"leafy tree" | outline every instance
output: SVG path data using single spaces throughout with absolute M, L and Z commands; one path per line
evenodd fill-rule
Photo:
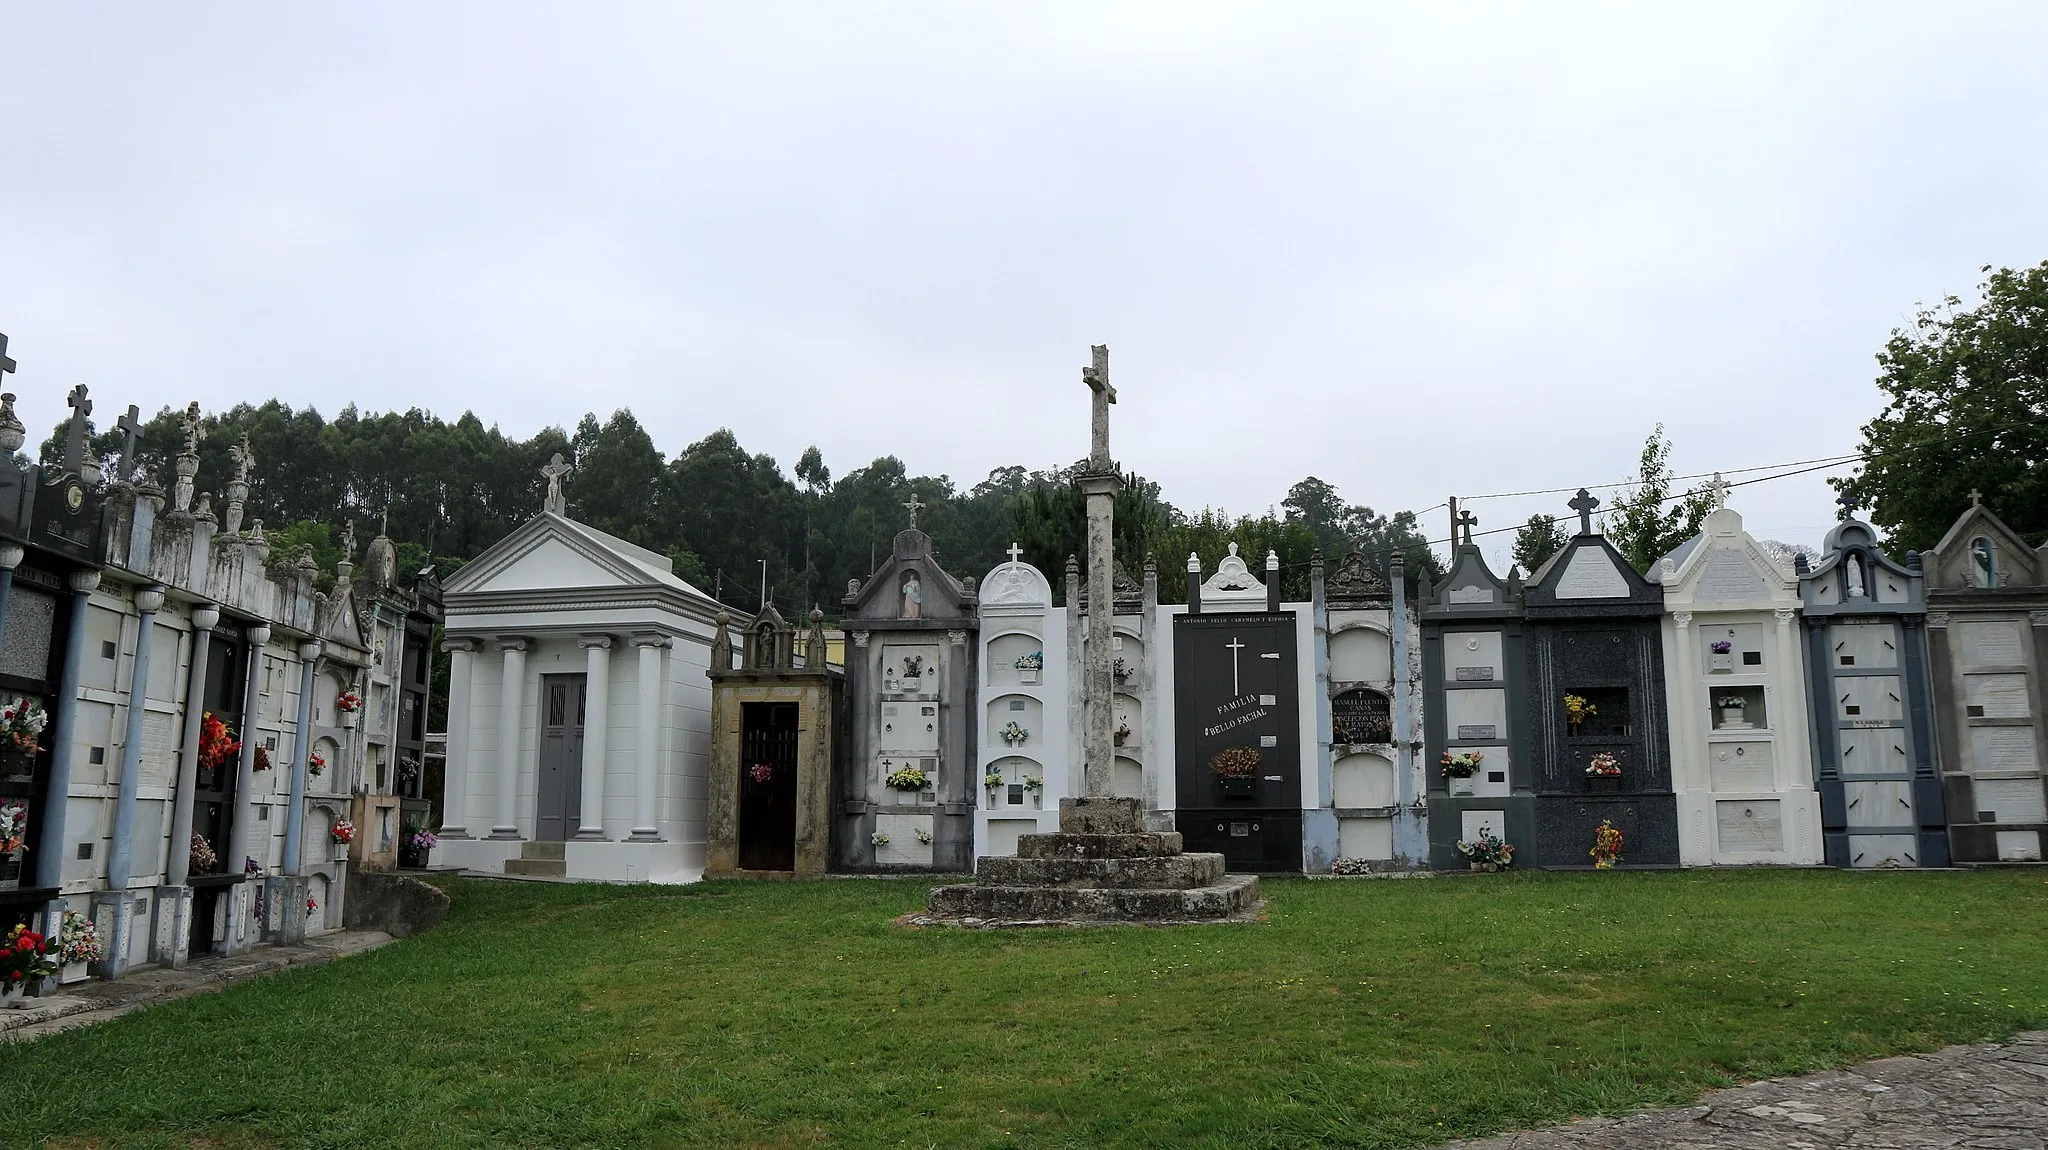
M 1678 497 L 1672 494 L 1674 480 L 1668 459 L 1672 448 L 1660 422 L 1648 437 L 1639 459 L 1639 474 L 1635 485 L 1618 493 L 1601 526 L 1610 541 L 1639 572 L 1647 573 L 1656 561 L 1695 535 L 1714 504 L 1711 492 L 1698 487 Z
M 1884 410 L 1863 428 L 1861 474 L 1831 482 L 1872 509 L 1871 516 L 1900 551 L 1931 548 L 1969 505 L 1972 490 L 2017 532 L 2036 544 L 2048 535 L 2048 262 L 2022 269 L 1983 267 L 1982 302 L 1969 309 L 1951 295 L 1938 307 L 1920 309 L 1911 330 L 1895 330 L 1877 357 L 1881 372 L 1875 383 L 1888 397 Z
M 1421 530 L 1416 515 L 1408 511 L 1397 512 L 1391 518 L 1377 514 L 1370 506 L 1345 504 L 1333 486 L 1311 475 L 1293 486 L 1282 503 L 1288 523 L 1297 524 L 1312 532 L 1328 560 L 1335 561 L 1354 549 L 1368 556 L 1383 575 L 1389 571 L 1391 554 L 1401 551 L 1408 578 L 1412 581 L 1424 570 L 1439 578 L 1444 572 Z
M 1513 557 L 1525 572 L 1532 572 L 1564 548 L 1570 539 L 1555 517 L 1535 513 L 1515 535 Z

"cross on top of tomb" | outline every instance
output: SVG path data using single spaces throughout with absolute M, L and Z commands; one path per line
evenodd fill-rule
M 354 523 L 352 518 L 345 521 L 345 525 L 341 537 L 341 546 L 343 554 L 343 561 L 352 561 L 355 552 L 357 541 Z
M 247 484 L 257 461 L 246 430 L 236 444 L 230 446 L 228 452 L 233 468 L 234 482 Z
M 1013 563 L 1018 563 L 1021 559 L 1022 549 L 1017 543 L 1013 542 L 1008 549 L 1009 560 Z
M 1846 519 L 1853 517 L 1861 502 L 1859 497 L 1853 493 L 1845 491 L 1836 500 L 1842 509 L 1842 518 Z
M 1092 363 L 1082 371 L 1084 381 L 1092 391 L 1090 469 L 1097 471 L 1109 471 L 1112 466 L 1109 448 L 1109 418 L 1108 405 L 1116 403 L 1117 395 L 1115 388 L 1109 384 L 1108 350 L 1106 345 L 1092 345 Z
M 900 505 L 905 507 L 909 513 L 909 525 L 914 531 L 917 527 L 918 513 L 927 506 L 918 500 L 913 492 L 910 499 Z
M 115 478 L 120 482 L 128 482 L 133 475 L 135 441 L 141 429 L 139 418 L 139 408 L 135 405 L 130 405 L 124 414 L 117 419 L 116 428 L 121 434 L 120 461 L 120 473 Z
M 1580 520 L 1579 535 L 1592 535 L 1591 514 L 1600 504 L 1598 498 L 1591 495 L 1587 489 L 1581 488 L 1567 506 L 1578 513 Z
M 1472 528 L 1477 525 L 1478 520 L 1476 516 L 1468 510 L 1460 511 L 1458 524 L 1462 531 L 1462 543 L 1469 546 L 1472 541 Z
M 1727 494 L 1731 486 L 1720 473 L 1715 472 L 1709 486 L 1709 490 L 1711 497 L 1713 510 L 1720 510 L 1726 506 Z
M 7 356 L 6 351 L 8 344 L 8 338 L 4 333 L 0 333 L 0 376 L 15 372 L 17 365 L 15 360 Z
M 566 501 L 563 491 L 563 478 L 574 470 L 574 466 L 565 461 L 561 453 L 555 452 L 549 463 L 540 469 L 540 474 L 548 480 L 548 489 L 544 506 L 546 511 L 559 515 L 566 515 Z
M 1980 506 L 1981 502 L 1981 495 L 1980 491 L 1974 488 L 1967 493 L 1971 503 L 1972 508 Z
M 66 446 L 64 462 L 65 470 L 78 474 L 82 469 L 87 448 L 87 436 L 86 421 L 92 410 L 93 405 L 87 394 L 88 390 L 84 383 L 75 384 L 67 396 L 67 403 L 73 410 Z

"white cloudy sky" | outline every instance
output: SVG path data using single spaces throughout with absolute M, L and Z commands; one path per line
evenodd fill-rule
M 1108 342 L 1120 388 L 1115 453 L 1183 506 L 1259 511 L 1310 472 L 1382 510 L 1438 505 L 1445 497 L 1622 480 L 1651 424 L 1666 422 L 1681 471 L 1731 469 L 1847 452 L 1878 403 L 1872 354 L 1920 301 L 1971 291 L 1981 266 L 2048 259 L 2046 5 L 1446 5 L 349 4 L 57 5 L 0 0 L 0 329 L 11 336 L 24 417 L 38 437 L 59 418 L 68 385 L 89 381 L 103 409 L 262 400 L 476 413 L 516 434 L 630 405 L 668 453 L 722 425 L 786 463 L 815 442 L 838 473 L 886 452 L 968 484 L 999 464 L 1056 465 L 1084 454 L 1087 345 Z M 1732 500 L 1760 534 L 1815 543 L 1830 519 L 1830 492 L 1813 476 L 1744 488 Z M 1549 497 L 1477 504 L 1483 530 L 1562 506 Z

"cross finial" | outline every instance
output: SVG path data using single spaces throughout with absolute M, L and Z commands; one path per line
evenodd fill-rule
M 1847 519 L 1853 517 L 1861 502 L 1859 497 L 1852 492 L 1845 491 L 1836 499 L 1842 510 L 1842 518 Z
M 125 413 L 117 419 L 116 426 L 121 434 L 120 463 L 120 473 L 116 478 L 118 482 L 128 483 L 133 474 L 133 461 L 135 441 L 141 429 L 139 418 L 139 408 L 135 405 L 130 405 Z
M 67 404 L 74 409 L 67 438 L 64 466 L 66 470 L 75 474 L 81 472 L 87 447 L 87 421 L 93 406 L 87 394 L 86 384 L 80 383 L 73 387 L 67 396 Z
M 200 442 L 207 436 L 201 418 L 200 404 L 196 400 L 190 402 L 181 421 L 181 428 L 185 443 L 184 454 L 197 458 Z
M 0 333 L 0 376 L 15 372 L 17 365 L 15 360 L 7 356 L 6 351 L 8 344 L 8 338 L 4 333 Z
M 1591 512 L 1600 505 L 1600 501 L 1585 488 L 1581 488 L 1567 506 L 1578 513 L 1580 520 L 1579 535 L 1592 535 L 1591 520 Z
M 566 501 L 563 491 L 563 478 L 574 470 L 574 466 L 566 461 L 561 453 L 555 452 L 549 463 L 541 468 L 540 473 L 548 480 L 548 489 L 544 506 L 546 511 L 559 515 L 566 515 Z
M 927 506 L 919 501 L 913 492 L 910 499 L 902 504 L 909 512 L 911 529 L 916 529 L 918 513 Z
M 1009 558 L 1012 563 L 1016 563 L 1020 562 L 1022 551 L 1021 547 L 1017 543 L 1013 542 L 1008 549 Z
M 1477 525 L 1478 520 L 1476 516 L 1468 510 L 1462 510 L 1459 515 L 1458 524 L 1462 530 L 1462 543 L 1468 545 L 1472 542 L 1472 528 Z
M 1730 485 L 1720 473 L 1715 472 L 1709 486 L 1713 510 L 1719 510 L 1725 507 L 1728 492 Z
M 1092 392 L 1091 447 L 1089 461 L 1091 470 L 1106 471 L 1112 466 L 1109 450 L 1109 420 L 1108 405 L 1116 403 L 1117 395 L 1115 388 L 1109 384 L 1108 350 L 1106 345 L 1092 345 L 1092 365 L 1083 368 L 1083 379 Z
M 1980 491 L 1974 488 L 1968 492 L 1968 496 L 1971 502 L 1973 508 L 1981 505 L 1981 495 Z

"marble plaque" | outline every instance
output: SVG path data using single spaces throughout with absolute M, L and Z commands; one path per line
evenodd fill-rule
M 1913 867 L 1919 865 L 1916 836 L 1912 834 L 1873 835 L 1852 833 L 1849 837 L 1850 866 L 1854 868 L 1874 868 L 1888 866 Z
M 1844 788 L 1846 803 L 1846 822 L 1851 827 L 1888 828 L 1913 828 L 1915 824 L 1910 780 L 1872 781 L 1846 782 Z
M 2019 622 L 2012 620 L 1974 620 L 1958 624 L 1954 629 L 1961 661 L 1965 667 L 1991 666 L 2017 666 L 2023 663 L 2023 652 Z
M 1628 581 L 1602 547 L 1589 544 L 1574 551 L 1556 585 L 1555 596 L 1560 599 L 1625 598 L 1630 592 Z
M 1497 601 L 1497 592 L 1490 586 L 1472 586 L 1470 587 L 1451 587 L 1447 593 L 1447 602 L 1452 605 L 1469 604 L 1490 604 Z
M 1496 726 L 1489 724 L 1465 724 L 1457 727 L 1456 738 L 1460 740 L 1475 740 L 1492 739 L 1497 737 Z
M 1981 714 L 1975 711 L 1966 712 L 1971 716 L 1992 719 L 2022 719 L 2029 716 L 2027 680 L 2023 674 L 1971 674 L 1964 677 L 1965 706 L 1982 708 Z
M 1460 666 L 1455 669 L 1454 677 L 1456 681 L 1465 682 L 1491 682 L 1494 678 L 1494 669 L 1490 667 L 1482 667 Z
M 1484 832 L 1505 840 L 1505 811 L 1497 809 L 1469 809 L 1461 812 L 1461 839 L 1468 842 L 1475 841 Z
M 2027 728 L 1997 728 L 1986 727 L 1971 729 L 1972 770 L 1977 773 L 2039 773 L 2040 767 L 2033 732 Z
M 1717 831 L 1720 848 L 1722 852 L 1749 854 L 1779 852 L 1783 850 L 1783 839 L 1780 804 L 1777 800 L 1721 800 L 1716 802 Z
M 1709 745 L 1710 789 L 1722 792 L 1761 791 L 1773 789 L 1773 767 L 1772 744 L 1760 740 L 1753 742 L 1718 742 Z
M 2019 824 L 2048 822 L 2048 804 L 2044 804 L 2043 783 L 2039 778 L 2019 779 L 1977 780 L 1975 784 L 1976 803 L 1980 821 Z
M 1716 550 L 1703 570 L 1695 590 L 1695 600 L 1717 602 L 1733 602 L 1769 598 L 1769 588 L 1744 553 L 1737 549 L 1722 548 Z
M 2042 860 L 2041 835 L 2039 831 L 1997 831 L 1995 837 L 1997 858 L 2003 861 L 2032 861 L 2037 862 Z

